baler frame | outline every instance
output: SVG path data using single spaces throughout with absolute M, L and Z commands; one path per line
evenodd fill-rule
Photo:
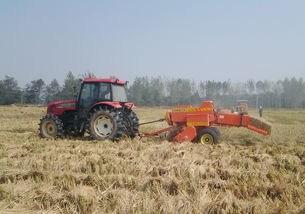
M 252 117 L 245 113 L 235 113 L 217 112 L 214 108 L 213 101 L 206 101 L 202 102 L 200 107 L 193 107 L 189 105 L 177 106 L 166 112 L 166 116 L 165 118 L 170 127 L 163 129 L 157 131 L 149 134 L 144 135 L 141 137 L 150 137 L 167 131 L 172 132 L 179 132 L 169 141 L 183 142 L 188 141 L 190 142 L 195 141 L 199 141 L 202 143 L 217 143 L 220 136 L 214 128 L 223 126 L 230 127 L 244 127 L 248 129 L 264 135 L 269 135 L 271 132 L 271 126 L 268 124 L 257 119 Z

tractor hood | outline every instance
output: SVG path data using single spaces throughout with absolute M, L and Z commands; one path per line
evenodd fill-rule
M 47 113 L 50 114 L 60 115 L 64 112 L 68 110 L 75 110 L 76 108 L 76 102 L 74 101 L 56 101 L 58 102 L 53 102 L 48 104 L 48 106 Z
M 71 111 L 76 110 L 76 101 L 58 101 L 56 102 L 48 103 L 47 114 L 54 114 L 59 116 L 63 114 L 66 111 Z M 93 108 L 99 105 L 106 105 L 110 106 L 114 108 L 120 108 L 125 107 L 134 109 L 135 107 L 136 106 L 132 103 L 126 102 L 128 103 L 102 101 L 104 102 L 98 102 L 94 104 L 94 105 L 90 107 Z

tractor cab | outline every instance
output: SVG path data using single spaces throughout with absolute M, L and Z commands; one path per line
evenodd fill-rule
M 76 108 L 85 115 L 91 108 L 98 104 L 105 104 L 113 106 L 119 105 L 123 103 L 127 103 L 127 96 L 125 87 L 126 83 L 125 81 L 120 81 L 116 79 L 98 79 L 88 78 L 83 80 L 80 91 L 78 96 Z
M 123 81 L 119 81 L 115 79 L 91 79 L 88 78 L 83 80 L 78 98 L 78 101 L 79 105 L 84 106 L 89 106 L 98 101 L 108 101 L 123 102 L 127 102 L 127 98 L 125 86 L 126 83 Z

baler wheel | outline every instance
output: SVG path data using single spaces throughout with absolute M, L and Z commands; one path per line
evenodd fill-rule
M 214 127 L 210 127 L 210 129 L 212 129 L 217 135 L 219 139 L 221 137 L 221 133 L 218 128 Z
M 63 125 L 62 121 L 58 118 L 58 116 L 51 114 L 46 114 L 41 120 L 39 125 L 39 129 L 40 133 L 39 132 L 40 137 L 45 138 L 57 138 L 62 136 L 63 134 Z
M 93 113 L 90 118 L 89 127 L 91 137 L 97 140 L 106 140 L 108 139 L 114 141 L 118 141 L 122 136 L 124 132 L 123 119 L 122 113 L 114 109 L 109 109 L 97 108 Z
M 214 130 L 210 128 L 206 128 L 206 129 L 201 130 L 198 134 L 197 138 L 200 143 L 205 144 L 217 144 L 219 141 L 219 137 Z

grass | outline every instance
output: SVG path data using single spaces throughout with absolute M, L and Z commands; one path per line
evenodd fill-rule
M 85 139 L 69 139 L 47 140 L 38 138 L 38 122 L 46 109 L 42 107 L 34 107 L 0 106 L 0 213 L 301 213 L 305 213 L 305 110 L 265 110 L 264 119 L 272 123 L 272 136 L 263 136 L 242 128 L 222 129 L 222 142 L 217 145 L 203 145 L 192 143 L 175 144 L 165 141 L 163 136 L 145 139 L 125 139 L 116 143 L 108 141 L 102 142 Z M 162 118 L 166 108 L 137 108 L 137 113 L 142 122 Z M 148 132 L 167 127 L 165 123 L 142 126 L 142 132 Z M 251 110 L 250 114 L 257 116 L 257 112 Z

